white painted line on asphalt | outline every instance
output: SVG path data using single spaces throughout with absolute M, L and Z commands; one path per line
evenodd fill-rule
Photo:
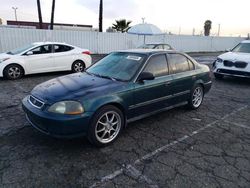
M 223 121 L 225 122 L 235 126 L 247 129 L 250 129 L 250 126 L 249 126 L 242 124 L 234 122 L 227 121 Z
M 158 188 L 158 185 L 154 183 L 153 182 L 151 179 L 144 175 L 137 169 L 133 166 L 131 165 L 127 165 L 127 167 L 125 171 L 125 173 L 129 173 L 129 175 L 136 179 L 140 179 L 139 180 L 147 183 L 149 187 L 154 188 Z
M 148 159 L 153 157 L 154 156 L 170 147 L 175 145 L 191 137 L 212 126 L 221 121 L 223 121 L 230 116 L 234 115 L 234 114 L 247 108 L 249 106 L 247 105 L 244 106 L 235 110 L 219 119 L 212 122 L 199 129 L 192 132 L 191 134 L 187 135 L 184 136 L 172 142 L 157 149 L 152 152 L 145 155 L 140 159 L 137 159 L 134 163 L 134 165 L 139 164 Z M 100 181 L 96 182 L 92 185 L 89 187 L 92 188 L 102 185 L 106 182 L 115 178 L 120 175 L 124 172 L 124 168 L 122 168 L 102 178 L 101 179 Z M 124 166 L 133 166 L 129 164 Z

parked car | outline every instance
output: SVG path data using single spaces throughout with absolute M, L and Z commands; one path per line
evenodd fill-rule
M 174 49 L 171 45 L 163 43 L 153 43 L 149 44 L 144 44 L 138 47 L 138 49 L 159 49 L 170 50 L 174 50 Z
M 219 79 L 223 78 L 226 74 L 226 76 L 246 77 L 250 78 L 250 40 L 245 40 L 240 43 L 230 51 L 219 56 L 218 56 L 217 60 L 213 63 L 213 68 L 214 76 Z
M 40 42 L 36 43 L 33 43 L 29 45 L 22 48 L 18 49 L 5 53 L 0 54 L 0 77 L 4 77 L 12 80 L 21 78 L 24 75 L 39 73 L 51 72 L 58 71 L 64 71 L 71 70 L 74 72 L 82 72 L 86 68 L 91 65 L 91 58 L 89 50 L 70 45 L 65 43 L 49 42 Z
M 24 98 L 22 102 L 27 118 L 31 125 L 43 133 L 57 137 L 73 137 L 87 135 L 90 142 L 97 146 L 104 146 L 114 141 L 118 136 L 127 123 L 146 117 L 150 115 L 182 105 L 188 104 L 190 108 L 195 109 L 199 108 L 202 103 L 204 95 L 211 87 L 212 83 L 208 66 L 200 64 L 186 54 L 173 51 L 155 50 L 139 50 L 133 50 L 121 51 L 112 53 L 90 67 L 84 73 L 77 73 L 56 78 L 38 85 L 32 90 L 31 94 Z

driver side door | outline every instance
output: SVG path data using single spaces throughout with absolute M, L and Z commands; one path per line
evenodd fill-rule
M 132 116 L 135 117 L 142 115 L 148 114 L 152 112 L 156 111 L 171 105 L 172 90 L 171 89 L 172 76 L 168 74 L 169 72 L 166 55 L 164 54 L 158 54 L 151 57 L 146 65 L 146 66 L 142 72 L 149 72 L 153 74 L 155 78 L 153 80 L 137 81 L 134 86 L 134 92 L 133 96 L 134 100 L 134 104 L 130 108 Z
M 38 73 L 49 72 L 54 71 L 54 61 L 52 55 L 52 45 L 41 45 L 30 50 L 23 55 L 23 58 L 27 72 L 28 73 Z

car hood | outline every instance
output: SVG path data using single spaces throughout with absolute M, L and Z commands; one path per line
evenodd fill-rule
M 218 57 L 224 60 L 236 61 L 240 61 L 249 62 L 250 64 L 250 53 L 246 53 L 234 52 L 229 52 L 225 53 L 219 56 Z
M 50 80 L 38 85 L 32 90 L 31 94 L 36 97 L 43 101 L 48 103 L 52 103 L 64 100 L 80 100 L 83 98 L 98 96 L 101 96 L 108 92 L 111 92 L 115 88 L 119 87 L 120 85 L 126 83 L 111 80 L 90 75 L 86 73 L 76 73 L 60 77 Z
M 6 53 L 0 53 L 0 60 L 5 58 L 9 58 L 13 56 Z

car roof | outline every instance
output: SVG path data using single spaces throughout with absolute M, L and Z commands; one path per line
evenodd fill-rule
M 62 42 L 50 42 L 50 41 L 46 41 L 46 42 L 34 42 L 33 44 L 35 45 L 46 45 L 46 44 L 61 44 L 61 45 L 69 45 L 70 44 L 62 43 Z M 71 45 L 70 46 L 71 46 Z
M 163 43 L 148 43 L 146 44 L 143 45 L 169 45 L 171 44 Z
M 241 41 L 241 43 L 250 43 L 250 40 L 243 40 L 245 41 Z
M 174 50 L 169 50 L 153 49 L 130 49 L 126 50 L 120 50 L 115 52 L 122 52 L 133 53 L 137 53 L 150 55 L 151 54 L 159 53 L 163 52 L 161 53 L 168 52 L 177 52 Z

